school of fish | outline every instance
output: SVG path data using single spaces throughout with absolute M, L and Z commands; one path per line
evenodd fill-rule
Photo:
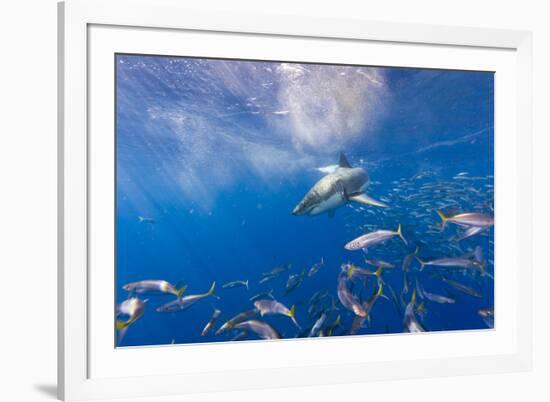
M 476 177 L 460 171 L 451 181 L 431 180 L 435 173 L 427 170 L 391 183 L 392 189 L 378 201 L 365 194 L 369 177 L 365 169 L 351 165 L 342 153 L 338 165 L 321 171 L 328 173 L 314 185 L 292 211 L 293 215 L 318 215 L 326 213 L 332 219 L 338 208 L 346 207 L 369 218 L 365 225 L 343 224 L 358 234 L 345 244 L 334 245 L 346 249 L 350 256 L 348 261 L 330 261 L 323 256 L 309 266 L 294 269 L 290 262 L 259 273 L 257 278 L 238 278 L 221 285 L 222 292 L 250 292 L 242 301 L 241 311 L 224 311 L 223 295 L 215 293 L 216 283 L 206 284 L 201 292 L 191 294 L 184 283 L 172 284 L 165 280 L 145 278 L 141 281 L 125 284 L 122 288 L 128 297 L 116 307 L 115 325 L 120 346 L 127 331 L 145 314 L 181 313 L 199 303 L 212 303 L 212 315 L 204 318 L 204 327 L 200 336 L 215 336 L 230 341 L 352 335 L 367 331 L 380 303 L 390 303 L 402 321 L 401 332 L 418 333 L 432 330 L 422 322 L 432 305 L 449 306 L 459 303 L 462 297 L 482 298 L 479 288 L 482 281 L 494 281 L 494 276 L 486 267 L 492 266 L 493 240 L 488 234 L 494 225 L 492 177 Z M 329 270 L 334 277 L 334 289 L 319 288 L 306 300 L 290 305 L 283 300 L 306 281 L 314 283 L 320 270 Z M 494 307 L 489 305 L 474 312 L 487 328 L 494 328 Z M 281 334 L 269 317 L 285 317 L 293 324 L 294 332 Z M 418 209 L 406 215 L 392 211 L 392 205 L 400 201 L 414 202 Z M 463 250 L 464 241 L 476 236 L 487 236 L 486 251 L 480 246 Z M 148 309 L 148 296 L 162 296 L 167 301 L 156 308 Z M 429 290 L 434 281 L 445 285 L 449 291 L 443 294 Z M 155 219 L 139 216 L 139 223 L 155 225 Z M 470 204 L 472 210 L 464 211 L 459 206 Z M 271 283 L 276 281 L 284 285 L 278 290 Z M 386 222 L 397 221 L 389 228 Z M 423 228 L 421 233 L 416 233 L 417 228 Z M 455 235 L 447 235 L 451 229 Z

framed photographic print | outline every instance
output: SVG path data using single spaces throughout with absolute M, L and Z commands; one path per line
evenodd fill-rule
M 99 1 L 73 0 L 60 4 L 60 113 L 59 394 L 65 400 L 169 394 L 524 370 L 531 366 L 531 220 L 531 35 L 526 32 L 355 21 L 327 21 L 297 17 L 215 14 L 186 9 L 176 1 Z

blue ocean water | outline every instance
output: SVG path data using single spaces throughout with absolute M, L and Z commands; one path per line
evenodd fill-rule
M 364 258 L 384 260 L 396 266 L 383 271 L 383 292 L 358 334 L 403 333 L 404 310 L 415 292 L 415 316 L 427 331 L 484 329 L 489 327 L 478 310 L 494 307 L 493 228 L 459 242 L 456 238 L 464 229 L 449 222 L 441 232 L 437 209 L 449 214 L 472 211 L 493 215 L 493 116 L 494 77 L 492 72 L 483 72 L 244 61 L 137 55 L 116 55 L 116 303 L 135 296 L 145 301 L 143 315 L 129 326 L 116 346 L 131 346 L 230 341 L 239 331 L 214 335 L 219 326 L 237 314 L 255 307 L 249 298 L 270 289 L 274 298 L 289 308 L 294 305 L 300 332 L 288 317 L 280 315 L 256 317 L 272 326 L 283 337 L 305 336 L 323 312 L 328 316 L 322 335 L 347 335 L 355 317 L 337 298 L 337 282 L 344 262 L 374 270 Z M 336 209 L 334 215 L 294 216 L 291 212 L 311 187 L 338 163 L 340 153 L 344 153 L 352 166 L 364 168 L 369 174 L 368 196 L 389 204 L 388 209 L 351 202 Z M 157 313 L 156 308 L 177 298 L 173 295 L 136 295 L 121 289 L 126 284 L 143 280 L 165 280 L 176 286 L 188 285 L 183 296 L 207 292 L 215 280 L 215 297 L 204 298 L 186 310 L 173 313 Z M 426 267 L 423 271 L 415 259 L 405 276 L 401 262 L 418 247 L 421 260 L 468 255 L 478 246 L 483 252 L 486 275 L 472 269 Z M 407 246 L 397 236 L 367 252 L 344 250 L 345 243 L 365 233 L 381 229 L 395 230 L 401 225 Z M 350 291 L 364 302 L 378 289 L 374 275 L 366 281 L 349 281 Z M 301 285 L 285 295 L 288 276 L 306 271 Z M 454 299 L 453 304 L 440 304 L 421 297 L 422 290 Z M 215 307 L 222 313 L 213 330 L 200 336 Z M 281 266 L 290 268 L 269 282 L 259 284 L 263 274 Z M 444 281 L 450 279 L 476 291 L 480 297 L 474 297 Z M 249 287 L 222 288 L 223 284 L 237 280 L 249 280 Z M 325 290 L 325 296 L 313 307 L 309 301 L 316 292 Z M 323 258 L 324 263 L 316 274 L 310 277 L 306 272 Z M 260 339 L 250 331 L 241 339 Z M 332 326 L 339 315 L 340 324 Z

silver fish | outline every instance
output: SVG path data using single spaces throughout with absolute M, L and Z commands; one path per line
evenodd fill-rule
M 484 227 L 470 226 L 472 227 L 469 227 L 456 238 L 457 241 L 460 241 L 476 235 L 486 230 L 488 228 Z
M 342 273 L 346 274 L 349 279 L 358 278 L 365 278 L 368 276 L 376 276 L 380 278 L 383 270 L 381 266 L 376 271 L 372 271 L 368 269 L 361 268 L 353 264 L 342 264 L 341 269 Z
M 252 309 L 240 313 L 224 323 L 214 334 L 219 335 L 227 330 L 232 329 L 239 323 L 248 320 L 253 317 L 254 317 L 258 314 L 258 310 Z
M 447 216 L 439 210 L 437 210 L 437 215 L 438 214 L 442 221 L 441 226 L 441 230 L 443 230 L 447 222 L 454 223 L 460 226 L 472 226 L 479 227 L 488 228 L 494 225 L 494 217 L 483 213 L 475 212 L 462 213 L 451 216 Z
M 208 292 L 204 293 L 205 294 L 190 295 L 183 297 L 177 299 L 161 306 L 156 309 L 157 312 L 165 313 L 169 313 L 182 311 L 188 309 L 193 305 L 201 300 L 209 297 L 214 296 L 214 291 L 216 282 L 213 282 Z
M 254 306 L 259 312 L 262 317 L 269 314 L 280 314 L 289 317 L 291 319 L 298 329 L 301 329 L 295 318 L 295 307 L 294 305 L 289 309 L 281 303 L 275 300 L 269 300 L 265 299 L 263 300 L 258 300 L 254 302 Z
M 328 289 L 321 289 L 313 294 L 308 303 L 308 304 L 312 305 L 316 304 L 319 300 L 327 296 L 328 296 L 329 292 Z
M 403 306 L 398 297 L 397 294 L 392 286 L 388 283 L 387 285 L 387 289 L 389 289 L 390 297 L 391 298 L 389 298 L 383 294 L 382 294 L 378 297 L 383 297 L 390 300 L 394 306 L 398 315 L 401 316 L 403 312 L 402 309 Z M 382 285 L 386 285 L 383 281 L 379 281 L 379 286 Z
M 428 261 L 421 260 L 418 256 L 416 258 L 420 264 L 420 268 L 421 272 L 426 266 L 436 266 L 450 268 L 455 268 L 476 269 L 483 273 L 484 273 L 484 268 L 483 264 L 478 261 L 474 259 L 467 258 L 461 257 L 452 257 L 436 259 Z
M 322 257 L 321 260 L 313 265 L 308 272 L 308 277 L 311 277 L 315 275 L 324 264 L 324 260 Z
M 402 236 L 401 224 L 396 231 L 380 230 L 368 233 L 361 236 L 351 241 L 345 245 L 345 249 L 353 251 L 356 250 L 367 249 L 377 244 L 382 243 L 391 238 L 395 236 L 399 236 L 406 245 L 407 243 L 406 239 Z
M 407 254 L 403 260 L 402 266 L 402 270 L 405 272 L 407 272 L 412 261 L 419 251 L 419 247 L 416 247 L 415 251 L 411 253 Z
M 416 294 L 417 294 L 419 298 L 424 299 L 424 295 L 422 290 L 420 286 L 420 283 L 417 277 L 415 281 L 416 282 L 415 291 L 416 289 Z
M 444 296 L 428 292 L 425 290 L 423 290 L 423 294 L 424 296 L 427 300 L 441 304 L 454 304 L 455 300 L 451 298 Z
M 494 328 L 494 308 L 483 308 L 478 311 L 478 315 L 481 316 L 486 325 L 490 328 Z
M 481 247 L 480 246 L 476 246 L 473 251 L 469 251 L 462 256 L 466 258 L 471 258 L 480 263 L 484 263 L 483 251 Z
M 325 328 L 326 334 L 331 337 L 335 329 L 339 327 L 341 322 L 341 316 L 339 313 L 338 315 L 334 322 Z
M 214 308 L 214 310 L 211 318 L 205 326 L 201 333 L 201 336 L 205 336 L 211 329 L 214 326 L 222 312 L 218 309 Z
M 350 329 L 349 334 L 350 335 L 356 335 L 359 330 L 359 329 L 363 327 L 365 322 L 367 319 L 367 317 L 355 316 Z
M 275 299 L 272 292 L 273 292 L 273 289 L 271 289 L 271 290 L 263 292 L 261 292 L 249 298 L 250 301 L 254 301 L 259 299 L 261 298 L 270 297 L 271 299 Z
M 391 263 L 382 260 L 374 259 L 366 259 L 365 262 L 370 265 L 372 265 L 378 268 L 389 269 L 395 268 L 395 265 Z
M 455 300 L 451 298 L 437 294 L 431 293 L 425 290 L 421 283 L 417 280 L 417 288 L 421 293 L 423 298 L 427 299 L 427 300 L 441 304 L 454 304 Z
M 348 288 L 347 283 L 348 278 L 344 273 L 339 275 L 337 290 L 337 295 L 340 301 L 345 308 L 351 311 L 356 315 L 366 317 L 366 312 L 356 296 L 353 295 Z
M 457 290 L 461 291 L 461 292 L 474 297 L 478 298 L 482 298 L 482 295 L 473 289 L 469 287 L 455 281 L 446 278 L 442 278 L 443 281 Z
M 124 301 L 117 306 L 116 311 L 118 316 L 122 315 L 129 317 L 129 321 L 133 320 L 134 321 L 143 315 L 144 309 L 144 301 L 143 301 L 136 297 L 132 297 Z
M 414 308 L 416 300 L 416 290 L 414 290 L 411 300 L 407 305 L 405 310 L 404 317 L 404 328 L 406 332 L 414 333 L 421 332 L 426 332 L 422 325 L 418 321 L 414 312 Z
M 124 285 L 122 289 L 131 293 L 152 295 L 159 294 L 172 294 L 179 298 L 184 293 L 188 286 L 184 286 L 180 289 L 176 289 L 175 286 L 168 282 L 163 280 L 144 280 L 142 281 L 134 282 Z
M 401 296 L 403 296 L 406 294 L 408 294 L 409 288 L 408 278 L 407 271 L 404 271 L 403 274 L 403 286 Z M 404 306 L 404 303 L 403 304 Z
M 152 218 L 145 217 L 141 216 L 138 216 L 138 221 L 141 223 L 154 224 L 157 222 Z
M 286 266 L 279 266 L 272 269 L 271 271 L 260 274 L 263 276 L 261 277 L 272 276 L 277 276 L 277 275 L 290 269 L 291 268 L 291 264 L 287 264 Z
M 270 281 L 276 278 L 277 278 L 278 275 L 276 274 L 274 275 L 268 275 L 263 277 L 259 282 L 259 284 L 262 284 Z
M 366 316 L 368 317 L 376 301 L 381 297 L 385 297 L 383 294 L 383 284 L 379 282 L 378 290 L 373 293 L 366 302 L 363 303 L 363 308 Z
M 316 321 L 310 331 L 308 336 L 311 337 L 317 336 L 319 333 L 327 318 L 327 317 L 326 313 L 322 313 L 321 315 Z
M 238 333 L 234 336 L 234 337 L 229 340 L 231 341 L 238 341 L 246 338 L 247 334 L 247 332 L 246 331 L 242 331 Z
M 281 337 L 275 329 L 268 324 L 262 321 L 256 320 L 248 320 L 250 321 L 245 321 L 235 325 L 233 328 L 240 329 L 253 332 L 263 339 L 280 339 Z
M 134 323 L 143 316 L 144 312 L 144 302 L 138 298 L 134 297 L 128 299 L 124 301 L 116 307 L 117 318 L 115 322 L 115 327 L 118 332 L 117 336 L 118 340 L 118 343 L 120 343 L 124 337 L 128 327 Z M 127 318 L 124 320 L 119 319 L 120 315 Z
M 292 291 L 301 285 L 304 279 L 305 274 L 305 270 L 298 274 L 293 274 L 289 276 L 286 285 L 284 294 L 287 295 Z
M 247 279 L 246 281 L 242 280 L 234 280 L 236 281 L 229 282 L 222 285 L 222 288 L 228 288 L 243 287 L 243 286 L 247 288 L 248 291 L 249 286 L 249 282 Z

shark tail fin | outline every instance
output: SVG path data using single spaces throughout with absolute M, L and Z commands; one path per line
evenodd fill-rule
M 436 211 L 438 215 L 441 219 L 442 222 L 441 223 L 440 230 L 443 231 L 446 225 L 448 218 L 442 211 L 438 210 Z
M 401 224 L 399 224 L 397 229 L 396 233 L 401 239 L 404 243 L 406 245 L 408 245 L 407 241 L 403 235 L 402 232 L 402 228 Z

